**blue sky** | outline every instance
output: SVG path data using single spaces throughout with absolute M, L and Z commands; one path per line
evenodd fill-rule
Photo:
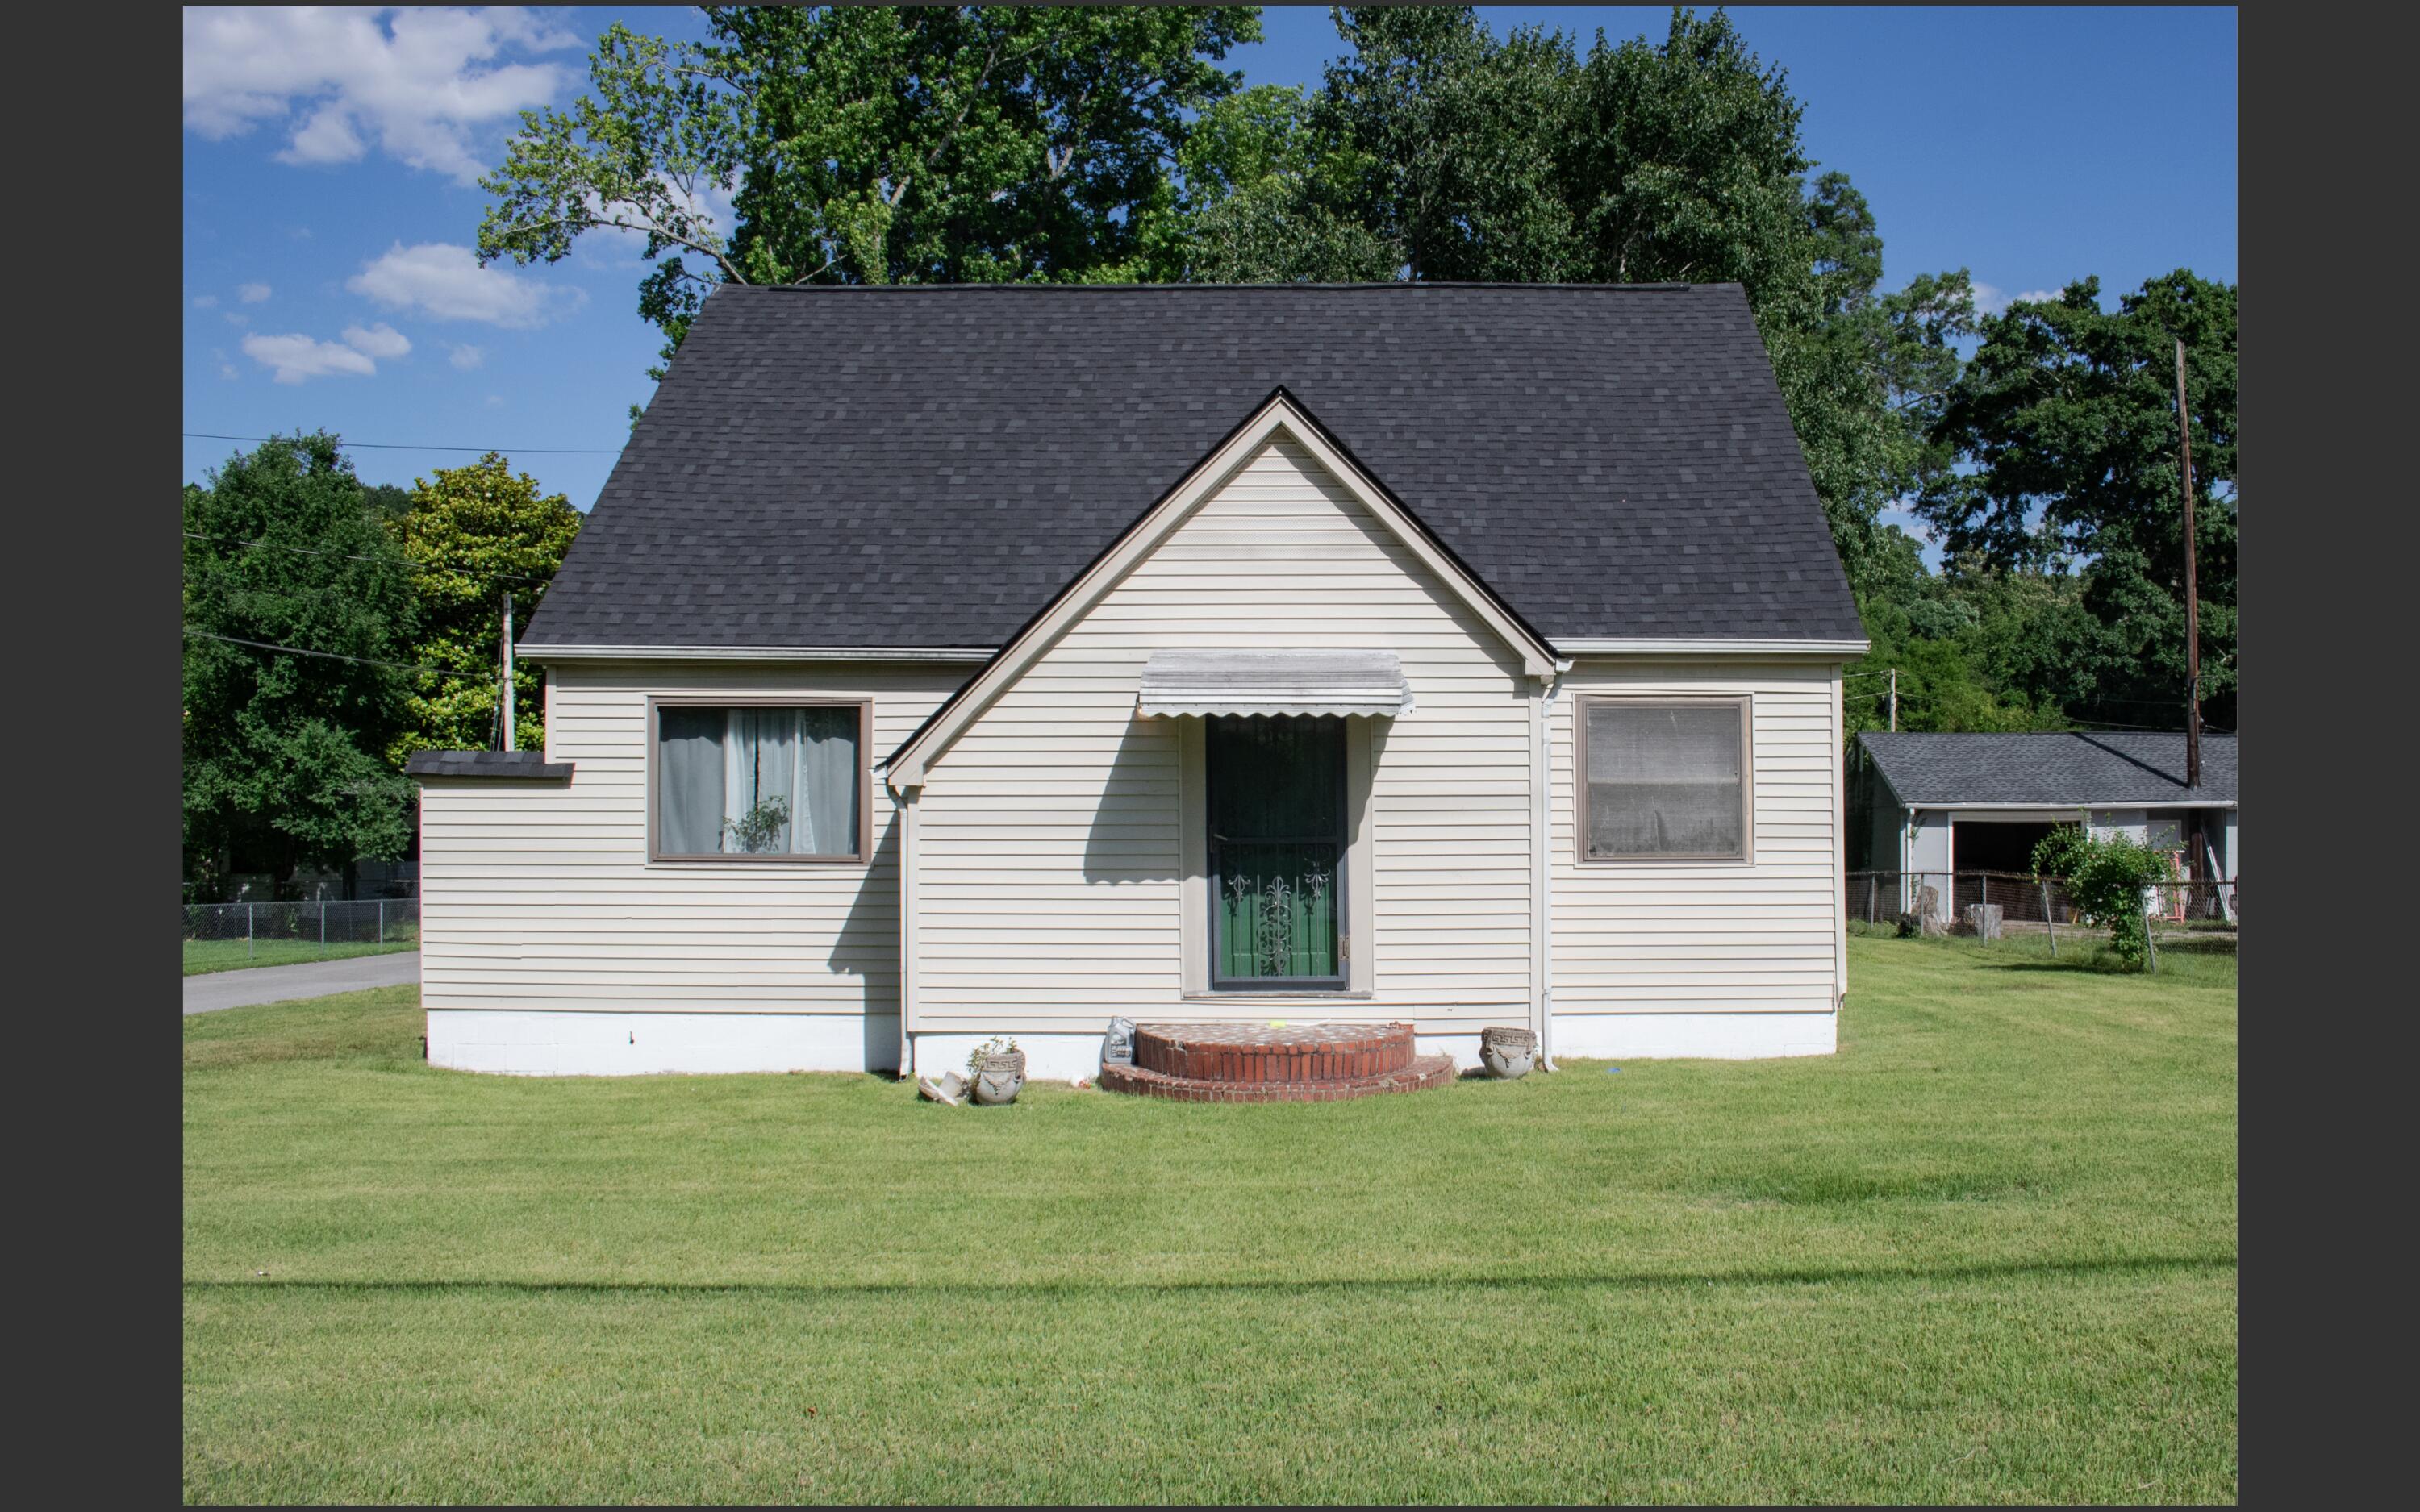
M 639 265 L 627 246 L 595 242 L 552 267 L 481 270 L 469 257 L 486 198 L 471 180 L 497 160 L 519 109 L 566 102 L 584 84 L 586 49 L 613 19 L 655 35 L 700 35 L 694 11 L 654 8 L 560 10 L 242 11 L 188 8 L 184 24 L 184 431 L 253 436 L 326 425 L 349 441 L 497 448 L 584 510 L 604 483 L 660 340 L 634 311 Z M 2232 282 L 2237 275 L 2236 22 L 2232 8 L 1769 8 L 1731 12 L 1761 58 L 1786 67 L 1812 156 L 1849 174 L 1872 203 L 1886 244 L 1886 284 L 1961 265 L 2001 301 L 2098 273 L 2106 297 L 2180 266 Z M 1324 8 L 1269 8 L 1264 39 L 1230 57 L 1249 83 L 1312 83 L 1342 46 Z M 1663 36 L 1669 12 L 1659 8 L 1489 8 L 1481 13 L 1497 31 L 1533 23 L 1590 37 Z M 351 453 L 365 480 L 402 483 L 473 454 L 363 448 Z M 185 440 L 184 480 L 197 481 L 240 443 Z

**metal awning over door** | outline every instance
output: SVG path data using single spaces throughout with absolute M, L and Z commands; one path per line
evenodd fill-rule
M 1137 712 L 1143 717 L 1264 715 L 1402 717 L 1414 711 L 1414 700 L 1396 653 L 1373 650 L 1156 650 L 1143 669 Z

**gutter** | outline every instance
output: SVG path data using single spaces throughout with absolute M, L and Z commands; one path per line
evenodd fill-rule
M 1909 811 L 2004 811 L 2074 812 L 2103 811 L 2115 810 L 2180 810 L 2207 809 L 2236 810 L 2237 800 L 2137 800 L 2117 799 L 2084 803 L 2059 803 L 1916 802 L 1900 804 Z
M 985 649 L 951 647 L 692 646 L 625 644 L 533 645 L 518 644 L 516 653 L 523 660 L 550 662 L 586 661 L 858 661 L 979 664 L 989 660 L 994 653 Z
M 1553 943 L 1552 879 L 1554 860 L 1552 851 L 1552 755 L 1553 712 L 1561 676 L 1573 665 L 1567 660 L 1558 660 L 1555 674 L 1543 679 L 1533 729 L 1537 751 L 1536 780 L 1537 784 L 1533 931 L 1539 944 L 1536 955 L 1538 980 L 1538 1058 L 1541 1069 L 1555 1072 L 1552 1038 L 1552 965 Z
M 1870 650 L 1869 640 L 1778 638 L 1637 637 L 1634 638 L 1564 638 L 1554 640 L 1555 649 L 1563 656 L 1607 655 L 1814 656 L 1831 659 L 1854 658 Z

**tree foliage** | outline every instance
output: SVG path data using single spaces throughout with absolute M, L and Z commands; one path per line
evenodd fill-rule
M 415 750 L 492 748 L 501 734 L 500 648 L 504 602 L 510 594 L 517 637 L 524 627 L 583 520 L 563 494 L 545 495 L 530 473 L 514 474 L 505 457 L 492 452 L 466 467 L 436 470 L 431 479 L 415 479 L 409 509 L 387 527 L 409 568 L 419 626 L 410 661 L 464 674 L 411 673 L 405 725 L 387 747 L 387 754 L 397 767 Z M 516 665 L 515 747 L 543 750 L 543 678 L 535 668 Z
M 206 888 L 227 865 L 266 867 L 282 881 L 301 867 L 400 856 L 410 837 L 409 791 L 383 753 L 405 719 L 403 674 L 385 665 L 409 656 L 414 611 L 408 569 L 373 514 L 364 489 L 330 434 L 276 437 L 209 473 L 207 485 L 184 488 L 183 822 L 186 855 Z M 309 656 L 259 649 L 262 644 L 332 654 Z
M 481 181 L 494 198 L 478 234 L 482 259 L 560 260 L 582 235 L 604 228 L 638 235 L 654 268 L 641 285 L 640 311 L 676 347 L 706 293 L 718 284 L 892 283 L 1140 280 L 1157 276 L 1149 250 L 1169 245 L 1164 221 L 1177 210 L 1172 174 L 1190 115 L 1232 92 L 1236 76 L 1214 66 L 1233 43 L 1259 39 L 1257 8 L 1041 8 L 992 7 L 707 8 L 712 39 L 693 45 L 638 36 L 616 23 L 590 58 L 592 93 L 563 112 L 526 113 L 503 165 Z
M 2196 562 L 2205 715 L 2228 727 L 2234 725 L 2237 541 L 2236 288 L 2179 269 L 2121 298 L 2115 313 L 2102 309 L 2098 279 L 2078 279 L 2053 301 L 2019 303 L 1981 322 L 1981 343 L 1949 391 L 1931 430 L 1937 444 L 1972 462 L 1972 470 L 1934 473 L 1916 505 L 1955 551 L 1972 551 L 2005 571 L 2080 569 L 2082 615 L 2067 622 L 2075 641 L 2035 690 L 2084 717 L 2141 724 L 2152 710 L 2172 710 L 2164 723 L 2181 725 L 2185 702 L 2182 496 L 2177 413 L 2175 340 L 2184 339 L 2194 467 Z

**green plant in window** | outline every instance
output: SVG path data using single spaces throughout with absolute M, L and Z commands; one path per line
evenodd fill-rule
M 774 852 L 781 843 L 782 834 L 790 818 L 790 807 L 786 798 L 775 794 L 758 799 L 739 820 L 724 820 L 722 827 L 736 844 L 738 851 L 745 854 L 765 854 Z

